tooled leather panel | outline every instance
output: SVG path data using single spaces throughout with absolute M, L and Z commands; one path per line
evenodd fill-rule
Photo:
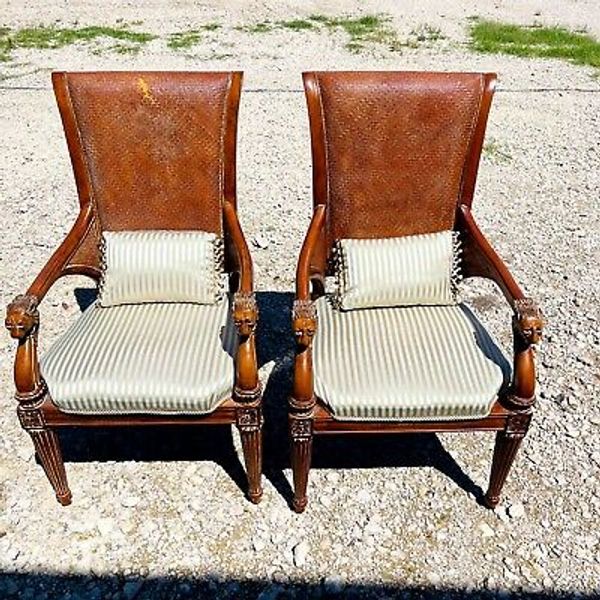
M 225 107 L 230 79 L 229 73 L 101 72 L 95 73 L 69 73 L 68 87 L 80 135 L 101 227 L 110 230 L 163 229 L 200 229 L 217 233 L 221 231 L 221 203 L 223 179 Z
M 436 232 L 453 228 L 462 175 L 478 113 L 484 85 L 484 75 L 461 73 L 389 72 L 335 73 L 317 73 L 323 110 L 329 194 L 328 241 L 344 238 L 380 238 Z

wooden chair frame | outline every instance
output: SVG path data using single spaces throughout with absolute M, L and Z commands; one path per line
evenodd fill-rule
M 57 432 L 62 427 L 97 427 L 159 425 L 212 425 L 235 424 L 240 432 L 248 480 L 248 498 L 257 504 L 262 496 L 261 474 L 262 470 L 262 390 L 258 375 L 255 341 L 255 331 L 258 314 L 253 288 L 252 259 L 237 216 L 236 203 L 236 152 L 237 120 L 242 78 L 242 72 L 230 73 L 225 107 L 222 196 L 221 204 L 226 256 L 226 269 L 230 274 L 231 290 L 234 294 L 233 317 L 238 332 L 239 346 L 235 360 L 235 383 L 232 396 L 211 413 L 204 415 L 104 414 L 100 415 L 64 413 L 54 403 L 40 372 L 37 347 L 39 319 L 38 306 L 54 282 L 65 275 L 86 275 L 98 283 L 101 273 L 95 242 L 89 240 L 89 233 L 94 230 L 96 243 L 101 224 L 83 154 L 81 137 L 70 98 L 66 73 L 53 73 L 53 83 L 62 118 L 75 175 L 80 202 L 79 216 L 65 239 L 51 257 L 24 295 L 18 296 L 7 308 L 6 326 L 12 337 L 18 340 L 14 370 L 16 388 L 17 412 L 21 425 L 31 436 L 39 460 L 61 504 L 66 505 L 72 502 Z
M 486 74 L 478 115 L 463 172 L 463 186 L 457 203 L 454 229 L 459 232 L 463 245 L 463 277 L 483 277 L 493 280 L 499 287 L 513 311 L 512 325 L 514 336 L 513 378 L 507 390 L 499 395 L 487 418 L 457 421 L 403 422 L 360 422 L 335 419 L 324 402 L 314 394 L 311 344 L 319 326 L 314 300 L 324 294 L 324 280 L 328 270 L 328 260 L 332 245 L 325 232 L 328 215 L 328 171 L 322 102 L 317 73 L 303 73 L 308 108 L 312 143 L 314 212 L 300 255 L 297 268 L 296 291 L 292 322 L 296 343 L 293 389 L 289 402 L 289 426 L 294 487 L 293 509 L 301 513 L 307 505 L 307 487 L 314 435 L 440 432 L 497 431 L 489 486 L 482 501 L 491 509 L 499 503 L 501 491 L 518 449 L 529 427 L 535 402 L 535 384 L 534 345 L 541 339 L 543 320 L 537 305 L 525 296 L 504 263 L 480 231 L 471 213 L 471 208 L 488 115 L 496 81 L 496 74 Z

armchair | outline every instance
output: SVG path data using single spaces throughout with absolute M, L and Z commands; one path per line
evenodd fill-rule
M 391 72 L 383 73 L 313 72 L 303 74 L 312 138 L 314 212 L 299 258 L 292 321 L 296 344 L 293 390 L 288 404 L 294 489 L 293 508 L 299 513 L 305 509 L 314 435 L 463 431 L 497 431 L 490 481 L 483 501 L 489 507 L 497 506 L 504 482 L 530 422 L 535 402 L 534 345 L 541 339 L 543 320 L 535 301 L 525 297 L 508 270 L 477 227 L 471 209 L 481 151 L 496 78 L 494 74 Z M 512 376 L 501 353 L 475 317 L 465 306 L 428 306 L 342 311 L 333 309 L 325 294 L 325 277 L 334 274 L 334 244 L 341 238 L 382 239 L 440 232 L 445 230 L 457 231 L 462 245 L 462 277 L 488 277 L 497 283 L 513 310 L 514 350 Z M 484 395 L 485 412 L 471 398 L 479 385 L 478 403 Z M 506 381 L 497 383 L 503 372 Z
M 248 479 L 248 497 L 255 503 L 261 499 L 262 426 L 260 385 L 254 341 L 258 312 L 253 292 L 252 260 L 236 212 L 236 138 L 242 73 L 128 72 L 56 73 L 52 77 L 80 199 L 80 212 L 74 226 L 24 295 L 17 296 L 7 309 L 5 326 L 18 343 L 14 371 L 18 417 L 23 428 L 30 434 L 40 461 L 61 505 L 72 501 L 57 432 L 62 427 L 235 424 L 240 431 Z M 231 296 L 218 306 L 193 304 L 131 305 L 103 308 L 93 304 L 51 349 L 52 359 L 38 359 L 37 343 L 39 319 L 38 307 L 54 282 L 65 275 L 83 274 L 98 282 L 102 276 L 100 242 L 103 231 L 146 231 L 206 231 L 224 239 L 224 272 L 228 274 Z

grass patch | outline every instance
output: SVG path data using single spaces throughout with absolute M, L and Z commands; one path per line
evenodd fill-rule
M 198 44 L 201 40 L 203 31 L 213 31 L 219 29 L 220 25 L 217 23 L 208 23 L 196 29 L 171 33 L 167 38 L 167 47 L 174 50 L 186 50 Z
M 137 51 L 141 45 L 155 38 L 153 34 L 142 32 L 136 32 L 123 27 L 92 26 L 77 28 L 61 28 L 53 26 L 40 26 L 29 28 L 25 28 L 14 31 L 4 27 L 0 31 L 0 60 L 10 60 L 12 51 L 20 48 L 55 49 L 78 43 L 89 43 L 100 38 L 108 38 L 122 42 L 112 47 L 118 52 L 126 52 Z
M 201 39 L 201 34 L 199 30 L 190 30 L 185 32 L 178 32 L 170 34 L 167 39 L 167 47 L 174 50 L 188 49 L 197 44 Z
M 236 26 L 237 30 L 255 34 L 261 34 L 284 29 L 297 32 L 316 30 L 342 31 L 346 33 L 349 38 L 345 46 L 349 51 L 356 53 L 365 50 L 367 45 L 382 45 L 393 51 L 397 51 L 406 44 L 401 43 L 395 30 L 390 26 L 391 18 L 386 15 L 368 15 L 360 17 L 345 16 L 337 17 L 331 17 L 320 14 L 314 14 L 305 19 L 296 19 L 284 21 L 263 21 L 248 25 Z
M 474 51 L 486 53 L 502 53 L 520 57 L 539 58 L 553 58 L 564 59 L 576 64 L 600 67 L 600 44 L 595 38 L 583 32 L 573 32 L 561 27 L 524 26 L 514 25 L 485 20 L 471 19 L 470 33 L 471 39 L 470 46 Z
M 495 162 L 510 162 L 513 158 L 511 154 L 504 149 L 503 145 L 493 138 L 491 138 L 483 145 L 483 152 L 484 156 Z
M 389 25 L 391 18 L 385 15 L 367 15 L 360 17 L 343 16 L 339 17 L 328 17 L 324 15 L 317 14 L 309 16 L 310 20 L 323 26 L 330 30 L 342 30 L 350 37 L 345 46 L 350 52 L 358 53 L 364 50 L 367 44 L 385 45 L 389 50 L 398 51 L 404 44 L 399 39 L 395 30 Z

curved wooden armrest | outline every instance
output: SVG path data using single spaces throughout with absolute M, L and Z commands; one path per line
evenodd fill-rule
M 540 341 L 544 322 L 540 309 L 532 299 L 526 297 L 514 279 L 507 267 L 480 230 L 477 225 L 469 207 L 461 204 L 458 214 L 458 225 L 464 237 L 463 258 L 463 269 L 465 277 L 476 276 L 484 277 L 494 281 L 500 288 L 511 307 L 514 313 L 514 323 L 523 339 L 530 344 L 535 344 Z
M 239 273 L 239 284 L 238 291 L 246 293 L 252 293 L 253 289 L 253 283 L 252 262 L 250 252 L 241 227 L 234 205 L 230 201 L 225 200 L 223 206 L 223 211 L 228 232 L 235 250 L 237 265 L 237 269 Z
M 506 266 L 477 226 L 469 207 L 461 204 L 458 214 L 458 226 L 464 237 L 463 256 L 463 269 L 465 277 L 476 276 L 488 278 L 496 282 L 513 310 L 513 341 L 514 345 L 513 372 L 513 379 L 510 393 L 505 400 L 511 409 L 522 410 L 529 410 L 535 401 L 535 364 L 532 346 L 541 340 L 544 322 L 540 309 L 532 299 L 526 298 Z
M 326 206 L 321 204 L 315 207 L 312 219 L 303 244 L 297 266 L 296 283 L 296 296 L 298 300 L 310 300 L 311 296 L 311 290 L 310 283 L 312 278 L 322 278 L 322 275 L 315 274 L 311 266 L 311 262 L 324 226 L 326 213 Z

